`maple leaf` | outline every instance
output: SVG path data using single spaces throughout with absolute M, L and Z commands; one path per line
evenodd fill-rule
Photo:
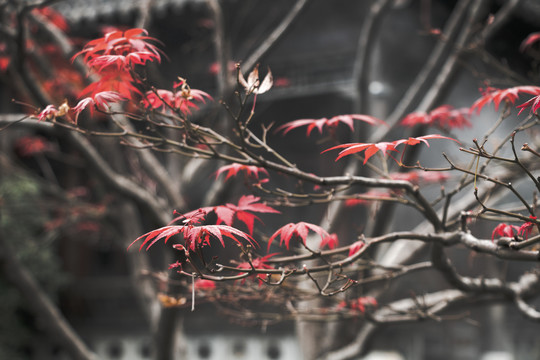
M 316 127 L 321 135 L 324 127 L 328 128 L 331 132 L 335 132 L 339 123 L 343 123 L 349 127 L 354 132 L 354 120 L 363 121 L 372 125 L 387 125 L 384 121 L 368 115 L 356 114 L 349 114 L 347 115 L 338 115 L 331 118 L 311 119 L 301 119 L 292 121 L 284 124 L 277 128 L 275 132 L 283 131 L 283 135 L 296 128 L 304 126 L 307 126 L 307 136 L 309 136 Z
M 519 227 L 515 225 L 511 225 L 503 223 L 499 223 L 494 229 L 492 233 L 492 241 L 494 240 L 495 236 L 504 237 L 514 237 L 517 233 L 518 230 L 519 232 Z
M 253 268 L 260 270 L 269 269 L 274 269 L 273 266 L 267 264 L 267 261 L 272 257 L 279 253 L 273 253 L 267 255 L 263 257 L 259 257 L 251 260 L 251 265 L 248 261 L 238 264 L 237 268 L 249 270 Z M 259 286 L 262 285 L 263 281 L 267 279 L 268 275 L 266 274 L 258 274 L 259 280 Z M 249 277 L 251 278 L 255 278 L 255 274 Z M 245 279 L 242 279 L 242 285 L 245 281 Z
M 323 240 L 331 235 L 325 230 L 317 225 L 309 223 L 303 222 L 297 223 L 290 223 L 282 227 L 275 232 L 270 238 L 268 242 L 268 249 L 270 249 L 271 244 L 274 239 L 279 236 L 280 238 L 280 246 L 284 243 L 287 249 L 289 249 L 289 245 L 292 238 L 296 238 L 302 241 L 305 246 L 306 239 L 309 231 L 310 230 L 316 233 L 320 236 L 322 241 Z
M 359 240 L 355 242 L 350 246 L 348 255 L 349 257 L 355 254 L 361 250 L 365 245 L 365 243 L 361 240 Z
M 273 82 L 273 76 L 269 67 L 265 77 L 261 83 L 259 77 L 259 73 L 258 69 L 259 65 L 256 65 L 255 67 L 248 76 L 247 81 L 240 70 L 238 72 L 238 81 L 242 87 L 244 87 L 246 94 L 261 94 L 266 92 L 272 88 Z
M 51 105 L 47 105 L 39 114 L 38 117 L 38 121 L 47 120 L 49 120 L 56 117 L 58 113 L 58 111 L 55 106 L 50 104 Z
M 222 173 L 227 172 L 225 180 L 227 180 L 233 176 L 237 176 L 238 172 L 242 171 L 246 173 L 247 177 L 258 180 L 259 178 L 259 173 L 264 173 L 267 177 L 269 172 L 264 168 L 255 166 L 239 164 L 240 163 L 231 163 L 233 164 L 223 166 L 219 168 L 216 172 L 216 180 Z
M 536 221 L 537 217 L 535 216 L 529 216 L 529 218 L 534 221 L 530 221 L 524 223 L 524 224 L 520 226 L 518 230 L 518 234 L 522 235 L 526 240 L 536 225 Z
M 80 113 L 85 109 L 90 106 L 90 113 L 92 115 L 95 108 L 105 111 L 108 109 L 110 103 L 113 103 L 125 100 L 127 99 L 124 96 L 116 92 L 112 91 L 105 91 L 94 94 L 93 97 L 88 97 L 81 100 L 79 102 L 73 109 L 74 113 L 76 114 L 75 121 L 76 122 Z
M 523 52 L 527 51 L 533 44 L 539 41 L 540 41 L 540 32 L 536 32 L 528 35 L 523 41 L 520 46 L 520 51 Z
M 526 102 L 516 107 L 521 109 L 519 110 L 518 115 L 522 113 L 525 109 L 531 107 L 530 112 L 535 113 L 540 107 L 540 95 L 539 95 L 532 98 Z
M 323 248 L 324 246 L 328 246 L 329 249 L 333 249 L 337 247 L 338 246 L 339 240 L 337 234 L 333 233 L 328 236 L 329 237 L 324 237 L 321 241 L 319 248 Z
M 184 80 L 180 83 L 176 83 L 174 86 L 175 91 L 159 89 L 147 92 L 143 100 L 143 104 L 145 107 L 160 110 L 176 109 L 186 115 L 187 114 L 191 114 L 191 108 L 198 109 L 198 105 L 193 102 L 193 100 L 206 103 L 206 99 L 213 99 L 210 95 L 203 91 L 190 88 Z
M 87 43 L 85 47 L 79 52 L 74 55 L 72 59 L 84 54 L 84 60 L 90 67 L 99 67 L 98 72 L 111 65 L 128 67 L 137 64 L 144 64 L 148 61 L 161 61 L 160 51 L 152 42 L 158 42 L 155 38 L 149 37 L 147 30 L 135 28 L 124 31 L 111 31 L 101 38 L 95 39 Z
M 364 164 L 366 164 L 370 157 L 371 157 L 380 150 L 384 155 L 388 155 L 390 151 L 399 152 L 395 148 L 396 144 L 392 142 L 381 142 L 377 143 L 351 143 L 338 145 L 325 150 L 321 153 L 340 148 L 346 148 L 340 152 L 335 160 L 336 161 L 345 156 L 364 151 Z
M 473 113 L 475 110 L 478 115 L 484 106 L 493 102 L 495 106 L 495 110 L 497 111 L 501 103 L 505 102 L 513 105 L 518 98 L 519 98 L 520 94 L 528 94 L 536 96 L 540 94 L 540 87 L 534 86 L 519 86 L 505 89 L 498 89 L 490 87 L 485 89 L 481 89 L 483 96 L 477 100 L 475 102 L 469 109 L 469 113 Z
M 449 105 L 444 105 L 434 109 L 430 113 L 422 112 L 414 112 L 408 115 L 401 121 L 401 125 L 410 127 L 418 125 L 426 125 L 431 126 L 436 125 L 440 127 L 449 129 L 458 128 L 471 127 L 468 117 L 468 109 L 455 109 Z
M 225 205 L 221 205 L 209 207 L 204 207 L 192 212 L 184 214 L 172 221 L 173 223 L 184 217 L 190 217 L 194 216 L 196 212 L 202 212 L 206 214 L 212 212 L 216 213 L 217 219 L 216 224 L 225 224 L 231 227 L 235 219 L 245 224 L 248 229 L 249 234 L 252 234 L 255 220 L 262 221 L 256 216 L 250 212 L 269 213 L 280 213 L 279 211 L 262 203 L 257 203 L 261 198 L 251 195 L 247 195 L 240 198 L 237 205 L 229 203 Z
M 243 244 L 239 239 L 243 239 L 252 245 L 256 245 L 255 240 L 249 235 L 233 227 L 225 225 L 208 225 L 194 226 L 191 218 L 186 218 L 184 225 L 169 225 L 149 232 L 140 236 L 129 245 L 128 249 L 137 242 L 144 239 L 139 249 L 140 252 L 146 244 L 146 251 L 158 241 L 164 239 L 165 244 L 173 235 L 182 234 L 185 243 L 184 247 L 193 251 L 197 248 L 210 244 L 210 240 L 214 238 L 219 240 L 223 247 L 225 248 L 224 237 L 230 238 L 239 244 Z M 195 220 L 199 221 L 200 219 Z
M 404 139 L 396 140 L 393 143 L 397 146 L 403 144 L 410 145 L 408 146 L 413 146 L 422 143 L 426 144 L 428 147 L 430 146 L 428 141 L 426 140 L 437 139 L 446 139 L 454 141 L 458 143 L 459 143 L 459 141 L 455 139 L 445 136 L 437 134 L 428 134 L 430 135 L 426 135 L 418 137 L 409 137 L 408 139 Z
M 426 144 L 429 148 L 428 140 L 435 139 L 448 139 L 460 143 L 456 139 L 436 134 L 431 134 L 418 137 L 411 137 L 407 139 L 401 139 L 390 142 L 368 143 L 351 143 L 338 145 L 323 151 L 322 153 L 339 148 L 346 148 L 340 152 L 335 160 L 336 161 L 345 156 L 364 151 L 364 165 L 376 152 L 381 151 L 385 155 L 390 155 L 389 151 L 400 152 L 395 148 L 402 144 L 413 146 L 422 143 Z
M 88 97 L 92 97 L 101 92 L 108 91 L 113 91 L 119 93 L 127 99 L 133 99 L 133 95 L 141 95 L 141 91 L 137 87 L 133 85 L 133 80 L 130 74 L 124 71 L 114 71 L 108 70 L 102 72 L 99 80 L 90 84 L 78 94 L 78 98 Z

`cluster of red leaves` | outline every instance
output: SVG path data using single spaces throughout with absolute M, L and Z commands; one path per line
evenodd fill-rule
M 530 216 L 531 221 L 526 222 L 520 226 L 503 223 L 498 224 L 494 229 L 492 233 L 492 242 L 495 237 L 508 237 L 512 238 L 518 235 L 522 235 L 526 240 L 536 225 L 536 221 L 537 217 L 535 216 Z
M 124 31 L 113 31 L 109 32 L 102 37 L 88 42 L 82 50 L 74 55 L 73 59 L 84 54 L 84 60 L 88 66 L 94 69 L 97 73 L 101 73 L 104 69 L 110 67 L 119 70 L 130 70 L 136 65 L 145 65 L 147 61 L 161 61 L 160 50 L 151 42 L 157 42 L 157 40 L 148 36 L 147 30 L 135 28 Z
M 146 251 L 159 240 L 164 239 L 165 244 L 173 235 L 182 234 L 184 241 L 184 245 L 178 244 L 172 247 L 181 250 L 185 248 L 194 251 L 197 249 L 210 244 L 210 240 L 214 238 L 219 240 L 223 247 L 225 246 L 224 237 L 229 238 L 242 245 L 241 238 L 250 244 L 256 245 L 255 240 L 249 235 L 237 229 L 227 225 L 200 225 L 200 222 L 206 217 L 206 212 L 199 209 L 190 216 L 185 215 L 174 220 L 182 219 L 183 225 L 170 225 L 152 231 L 142 235 L 131 243 L 128 248 L 140 240 L 144 239 L 140 246 L 139 251 L 146 245 Z
M 191 89 L 185 80 L 181 79 L 179 82 L 175 83 L 173 87 L 174 91 L 159 89 L 147 92 L 142 102 L 145 107 L 162 111 L 171 110 L 178 111 L 185 115 L 191 114 L 191 109 L 198 109 L 198 105 L 194 101 L 206 103 L 206 99 L 213 99 L 210 95 L 203 91 L 195 89 Z
M 469 120 L 469 114 L 468 109 L 463 108 L 459 109 L 456 109 L 449 105 L 444 105 L 434 109 L 430 113 L 422 112 L 415 112 L 408 115 L 402 120 L 401 125 L 410 127 L 418 125 L 438 126 L 445 129 L 452 129 L 456 128 L 461 129 L 465 127 L 471 127 L 471 124 Z
M 418 137 L 411 137 L 407 139 L 401 139 L 390 142 L 368 143 L 351 143 L 338 145 L 323 151 L 323 153 L 331 150 L 345 148 L 337 156 L 336 161 L 345 156 L 364 151 L 364 164 L 376 153 L 380 151 L 385 155 L 390 155 L 389 151 L 400 152 L 395 148 L 402 144 L 413 146 L 422 143 L 426 144 L 429 148 L 429 144 L 427 140 L 434 139 L 448 139 L 459 143 L 456 139 L 436 134 L 427 135 Z
M 483 95 L 470 107 L 469 112 L 471 113 L 476 112 L 478 115 L 485 106 L 493 102 L 496 112 L 502 102 L 513 105 L 515 104 L 521 94 L 528 94 L 536 96 L 540 95 L 540 87 L 534 86 L 518 86 L 505 89 L 497 89 L 492 87 L 488 87 L 485 89 L 480 89 Z
M 338 304 L 338 308 L 349 308 L 347 309 L 358 311 L 365 314 L 366 308 L 377 307 L 378 303 L 376 299 L 375 298 L 370 296 L 365 296 L 367 297 L 360 297 L 351 301 L 343 301 Z
M 269 213 L 280 213 L 279 211 L 262 203 L 257 202 L 261 199 L 252 195 L 247 195 L 240 198 L 237 205 L 229 203 L 223 205 L 208 207 L 204 207 L 199 209 L 182 215 L 171 222 L 175 222 L 184 218 L 194 216 L 201 211 L 207 214 L 211 212 L 215 213 L 217 217 L 216 225 L 225 224 L 231 227 L 235 219 L 245 224 L 248 229 L 249 234 L 253 234 L 254 224 L 255 220 L 262 221 L 256 216 L 250 212 Z
M 15 148 L 18 154 L 22 157 L 30 157 L 39 154 L 43 153 L 52 149 L 52 145 L 45 138 L 41 136 L 24 136 L 15 141 Z
M 276 132 L 283 130 L 283 135 L 296 128 L 307 126 L 307 136 L 309 136 L 316 127 L 321 135 L 324 127 L 332 134 L 334 134 L 340 122 L 346 125 L 354 132 L 354 120 L 362 121 L 372 125 L 387 125 L 384 121 L 368 115 L 356 114 L 349 114 L 347 115 L 338 115 L 330 118 L 312 119 L 301 119 L 292 121 L 282 125 L 276 129 Z
M 298 223 L 290 223 L 277 230 L 270 238 L 268 242 L 268 249 L 270 249 L 273 240 L 279 236 L 280 240 L 280 247 L 284 244 L 287 249 L 289 249 L 291 239 L 295 238 L 301 241 L 305 245 L 309 230 L 313 231 L 321 237 L 321 246 L 328 244 L 336 247 L 338 240 L 335 234 L 330 235 L 326 230 L 319 226 L 314 224 L 303 222 Z
M 140 90 L 134 85 L 139 81 L 133 78 L 132 71 L 136 65 L 145 65 L 149 62 L 161 62 L 161 52 L 154 44 L 157 40 L 148 36 L 147 30 L 135 28 L 124 31 L 112 30 L 102 37 L 88 42 L 83 49 L 74 55 L 72 59 L 83 56 L 83 60 L 89 68 L 100 76 L 99 80 L 91 84 L 81 91 L 79 97 L 88 96 L 85 100 L 90 98 L 97 103 L 95 97 L 102 93 L 116 92 L 124 99 L 132 99 L 136 95 L 140 95 Z
M 269 176 L 267 170 L 264 168 L 255 166 L 245 165 L 237 163 L 232 164 L 223 166 L 218 169 L 215 173 L 216 179 L 223 173 L 227 172 L 225 179 L 226 181 L 232 177 L 238 175 L 239 172 L 245 172 L 246 179 L 259 181 L 259 173 L 266 174 L 264 175 Z

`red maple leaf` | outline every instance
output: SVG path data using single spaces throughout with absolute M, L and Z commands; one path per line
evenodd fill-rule
M 407 139 L 394 140 L 396 141 L 392 142 L 397 146 L 401 144 L 412 146 L 422 143 L 426 144 L 428 147 L 430 146 L 427 140 L 436 139 L 446 139 L 454 141 L 458 143 L 459 143 L 459 141 L 455 139 L 441 135 L 437 134 L 429 134 L 431 135 L 426 135 L 418 137 L 410 137 Z
M 140 246 L 139 251 L 146 245 L 146 251 L 158 241 L 164 239 L 165 244 L 173 235 L 182 234 L 184 241 L 184 245 L 179 245 L 193 251 L 197 248 L 210 244 L 210 240 L 214 238 L 219 240 L 223 247 L 225 248 L 224 237 L 227 237 L 242 245 L 241 238 L 253 245 L 257 244 L 251 236 L 233 227 L 225 225 L 207 225 L 195 226 L 206 214 L 199 210 L 191 218 L 184 215 L 184 225 L 170 225 L 152 231 L 142 235 L 132 242 L 128 247 L 128 249 L 134 244 L 144 238 L 144 240 Z
M 333 233 L 328 236 L 329 237 L 324 237 L 321 241 L 319 248 L 324 248 L 322 247 L 328 246 L 329 249 L 333 249 L 337 247 L 339 242 L 339 240 L 337 234 Z
M 256 216 L 250 212 L 269 213 L 280 213 L 279 211 L 262 203 L 256 203 L 261 199 L 252 195 L 247 195 L 240 198 L 237 205 L 229 203 L 225 205 L 221 205 L 201 208 L 197 210 L 182 215 L 173 220 L 173 223 L 185 217 L 189 218 L 195 215 L 196 212 L 202 212 L 207 213 L 214 212 L 217 217 L 216 225 L 225 224 L 231 227 L 235 219 L 245 224 L 250 234 L 252 234 L 255 220 L 262 221 Z
M 540 107 L 540 95 L 539 95 L 532 98 L 526 102 L 516 107 L 521 109 L 519 110 L 518 115 L 522 113 L 525 109 L 531 107 L 530 112 L 535 113 Z
M 272 257 L 279 253 L 273 253 L 267 255 L 263 257 L 259 257 L 252 260 L 251 259 L 251 263 L 246 261 L 238 264 L 237 268 L 250 270 L 253 268 L 260 270 L 269 269 L 274 269 L 273 266 L 267 264 L 267 261 Z M 267 277 L 266 274 L 259 274 L 259 285 L 262 285 L 264 279 L 265 281 Z M 249 277 L 254 279 L 255 274 Z M 244 283 L 246 279 L 242 279 L 242 283 Z
M 495 110 L 497 111 L 501 103 L 505 102 L 513 105 L 518 98 L 519 98 L 520 94 L 540 95 L 540 87 L 534 86 L 519 86 L 505 89 L 498 89 L 490 87 L 481 90 L 484 95 L 480 98 L 470 107 L 469 112 L 473 113 L 475 110 L 478 115 L 484 106 L 493 102 L 495 106 Z
M 264 173 L 267 177 L 269 172 L 264 168 L 255 166 L 239 164 L 240 163 L 234 163 L 232 164 L 223 166 L 219 168 L 216 172 L 216 180 L 222 173 L 227 172 L 225 180 L 227 180 L 233 176 L 235 176 L 241 171 L 246 173 L 246 177 L 249 178 L 259 180 L 259 173 Z
M 147 92 L 143 100 L 143 104 L 145 107 L 165 111 L 169 109 L 177 110 L 185 114 L 191 114 L 191 109 L 198 109 L 198 105 L 193 100 L 206 103 L 206 99 L 213 99 L 210 95 L 203 91 L 195 89 L 191 89 L 184 81 L 181 85 L 175 84 L 175 91 L 159 89 Z
M 330 236 L 326 230 L 325 230 L 319 226 L 314 224 L 303 222 L 298 223 L 290 223 L 282 227 L 275 232 L 270 238 L 268 242 L 268 249 L 270 249 L 271 244 L 274 239 L 279 236 L 280 238 L 280 246 L 284 243 L 287 249 L 289 249 L 289 245 L 292 238 L 296 238 L 302 241 L 304 245 L 308 234 L 309 230 L 311 230 L 321 236 L 321 241 Z
M 377 143 L 351 143 L 338 145 L 325 150 L 321 153 L 340 148 L 346 148 L 340 152 L 335 160 L 336 161 L 345 156 L 360 152 L 365 150 L 364 157 L 364 164 L 366 164 L 370 157 L 371 157 L 380 150 L 384 155 L 388 155 L 390 151 L 399 152 L 395 148 L 396 144 L 392 142 L 381 142 Z
M 365 245 L 365 243 L 361 240 L 359 240 L 355 242 L 350 246 L 348 255 L 349 257 L 355 254 L 361 250 Z
M 518 234 L 522 235 L 526 240 L 536 225 L 536 221 L 537 217 L 535 216 L 529 216 L 529 218 L 534 221 L 530 221 L 524 223 L 524 224 L 520 226 L 518 230 Z
M 307 126 L 307 136 L 309 136 L 316 127 L 321 135 L 325 127 L 334 134 L 340 122 L 346 125 L 354 132 L 354 120 L 363 121 L 372 125 L 380 125 L 382 124 L 387 125 L 384 121 L 368 115 L 356 114 L 350 114 L 348 115 L 338 115 L 331 118 L 311 119 L 301 119 L 292 121 L 282 125 L 276 129 L 276 132 L 283 130 L 283 135 L 296 128 L 304 126 Z
M 431 126 L 436 125 L 442 128 L 448 129 L 470 127 L 471 125 L 468 119 L 468 109 L 455 109 L 449 105 L 444 105 L 434 109 L 430 113 L 422 112 L 415 112 L 408 115 L 402 120 L 401 125 L 411 127 L 417 125 L 429 125 Z
M 120 102 L 127 99 L 122 95 L 113 91 L 104 91 L 95 94 L 91 97 L 88 97 L 81 100 L 79 102 L 73 109 L 75 116 L 75 121 L 77 121 L 79 114 L 85 109 L 90 106 L 90 114 L 93 114 L 94 109 L 98 109 L 104 111 L 108 109 L 110 103 Z
M 455 141 L 459 143 L 458 141 L 452 138 L 436 134 L 431 134 L 418 137 L 411 137 L 407 139 L 402 139 L 391 142 L 367 143 L 357 143 L 341 144 L 325 150 L 321 153 L 335 149 L 344 148 L 338 155 L 336 161 L 345 156 L 364 151 L 364 165 L 368 160 L 369 158 L 379 151 L 381 151 L 384 155 L 388 155 L 390 151 L 399 152 L 396 148 L 399 145 L 403 144 L 413 146 L 424 142 L 429 148 L 429 144 L 427 140 L 434 139 L 447 139 Z
M 523 41 L 520 46 L 520 51 L 523 52 L 527 51 L 532 45 L 533 44 L 539 41 L 540 41 L 540 32 L 536 32 L 528 35 Z
M 151 42 L 157 42 L 157 40 L 148 36 L 147 30 L 141 29 L 131 29 L 126 31 L 111 31 L 101 38 L 95 39 L 87 43 L 84 48 L 73 56 L 73 60 L 80 55 L 84 55 L 84 61 L 91 67 L 97 68 L 98 73 L 107 67 L 113 65 L 119 69 L 119 64 L 123 67 L 130 67 L 136 64 L 143 64 L 147 61 L 161 61 L 160 50 Z
M 495 236 L 504 237 L 514 237 L 517 233 L 518 230 L 519 232 L 519 227 L 515 225 L 511 225 L 503 223 L 499 223 L 494 229 L 492 233 L 492 241 L 494 240 Z
M 47 120 L 49 120 L 56 117 L 58 113 L 58 111 L 54 105 L 48 105 L 39 113 L 38 117 L 38 121 Z

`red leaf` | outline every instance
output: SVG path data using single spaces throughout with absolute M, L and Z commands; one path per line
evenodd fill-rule
M 518 234 L 522 235 L 526 240 L 536 225 L 536 221 L 537 217 L 535 216 L 529 216 L 531 220 L 535 220 L 533 221 L 525 222 L 524 224 L 520 226 L 518 230 Z
M 527 51 L 532 45 L 533 44 L 539 41 L 540 41 L 540 32 L 536 32 L 528 35 L 526 39 L 521 43 L 520 47 L 520 51 L 523 52 Z
M 88 97 L 81 100 L 79 102 L 73 109 L 75 116 L 75 121 L 77 121 L 79 114 L 85 109 L 90 106 L 90 112 L 92 115 L 95 108 L 106 111 L 110 103 L 113 103 L 125 100 L 127 99 L 124 96 L 116 92 L 112 91 L 105 91 L 94 94 L 93 97 Z
M 495 227 L 492 233 L 492 241 L 494 240 L 495 236 L 504 237 L 513 237 L 516 235 L 516 231 L 519 231 L 519 227 L 514 225 L 510 225 L 503 223 L 501 223 Z
M 216 222 L 218 225 L 223 223 L 231 227 L 235 219 L 245 224 L 248 229 L 249 234 L 253 234 L 254 220 L 261 220 L 256 216 L 250 212 L 269 213 L 280 213 L 279 211 L 262 203 L 256 203 L 261 199 L 252 195 L 242 196 L 236 205 L 229 203 L 225 205 L 221 205 L 210 207 L 205 207 L 185 214 L 171 221 L 175 222 L 183 218 L 194 216 L 196 212 L 201 212 L 205 214 L 213 211 L 217 215 L 217 220 Z
M 470 127 L 471 125 L 468 119 L 468 109 L 455 109 L 449 105 L 443 105 L 433 110 L 428 114 L 424 112 L 417 112 L 409 114 L 402 120 L 401 125 L 405 126 L 426 125 L 436 125 L 442 128 L 450 129 L 457 128 Z
M 329 237 L 324 237 L 321 241 L 319 247 L 322 248 L 327 245 L 329 249 L 333 249 L 337 247 L 339 242 L 337 235 L 338 234 L 333 233 L 328 236 Z
M 348 255 L 349 257 L 355 254 L 361 250 L 365 245 L 366 244 L 362 241 L 361 240 L 357 241 L 350 246 Z
M 532 98 L 526 102 L 518 106 L 519 109 L 520 107 L 520 112 L 519 110 L 518 115 L 522 113 L 525 109 L 529 107 L 531 108 L 530 112 L 535 113 L 540 107 L 540 95 L 539 95 Z
M 540 95 L 540 87 L 534 86 L 518 86 L 512 88 L 502 89 L 498 89 L 489 87 L 484 90 L 482 90 L 483 96 L 474 103 L 469 110 L 469 113 L 473 113 L 475 110 L 478 115 L 484 106 L 492 102 L 493 102 L 495 106 L 495 110 L 497 111 L 499 106 L 502 102 L 505 102 L 513 105 L 518 98 L 519 98 L 520 94 Z
M 139 251 L 146 245 L 146 251 L 159 240 L 164 239 L 165 244 L 172 236 L 179 234 L 183 235 L 186 249 L 194 250 L 198 247 L 210 244 L 209 240 L 216 237 L 224 247 L 225 245 L 223 237 L 227 237 L 232 239 L 239 244 L 241 244 L 240 238 L 253 245 L 257 245 L 251 236 L 235 228 L 225 225 L 205 225 L 201 226 L 183 225 L 173 225 L 160 228 L 147 233 L 139 237 L 128 246 L 128 249 L 135 243 L 145 238 L 140 246 Z
M 407 139 L 402 139 L 394 141 L 393 143 L 397 146 L 401 144 L 405 144 L 411 146 L 412 146 L 422 143 L 426 144 L 429 148 L 429 144 L 427 140 L 436 139 L 446 139 L 454 141 L 458 143 L 459 143 L 459 141 L 455 139 L 448 137 L 436 134 L 429 134 L 431 135 L 426 135 L 418 137 L 410 137 Z
M 336 161 L 345 156 L 360 152 L 365 150 L 364 157 L 365 157 L 364 162 L 365 165 L 371 156 L 380 151 L 385 155 L 389 154 L 389 151 L 399 152 L 395 148 L 396 145 L 392 142 L 380 142 L 378 143 L 352 143 L 339 145 L 325 150 L 321 153 L 340 148 L 347 148 L 340 152 L 335 160 Z
M 283 135 L 296 128 L 303 126 L 307 126 L 307 136 L 309 136 L 316 127 L 321 135 L 323 132 L 323 128 L 325 127 L 334 132 L 340 122 L 346 124 L 354 132 L 354 127 L 353 120 L 358 120 L 363 121 L 372 125 L 387 125 L 384 121 L 368 115 L 356 114 L 350 114 L 348 115 L 338 115 L 331 118 L 311 119 L 301 119 L 292 121 L 282 125 L 276 129 L 276 132 L 283 130 Z
M 219 168 L 216 172 L 216 178 L 218 178 L 222 173 L 227 172 L 225 180 L 227 180 L 231 177 L 237 175 L 239 171 L 245 172 L 248 178 L 259 180 L 259 173 L 263 173 L 268 177 L 268 173 L 266 169 L 261 167 L 246 165 L 235 163 L 232 164 L 223 166 Z
M 300 239 L 305 245 L 305 243 L 309 230 L 311 230 L 321 236 L 321 240 L 323 240 L 327 237 L 330 237 L 326 230 L 317 225 L 309 223 L 303 222 L 295 223 L 290 223 L 282 227 L 275 232 L 270 238 L 268 242 L 268 248 L 269 250 L 273 239 L 280 235 L 280 246 L 284 243 L 287 249 L 289 249 L 290 240 L 294 237 Z

